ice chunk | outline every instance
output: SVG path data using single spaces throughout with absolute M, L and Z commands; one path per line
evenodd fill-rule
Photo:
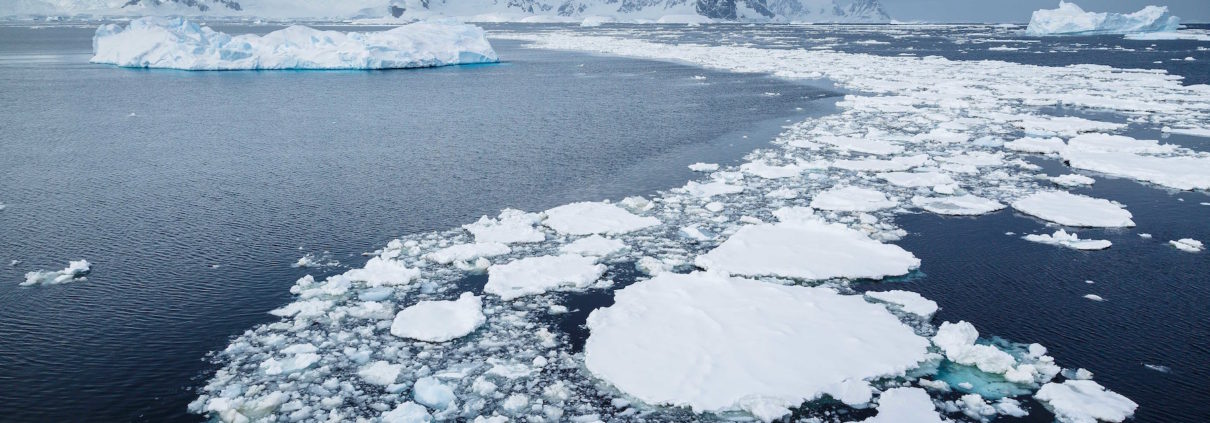
M 818 138 L 817 141 L 831 145 L 838 149 L 878 155 L 897 154 L 904 151 L 904 147 L 885 141 L 850 137 L 834 136 L 824 136 Z
M 555 207 L 545 212 L 546 217 L 542 223 L 560 233 L 574 235 L 605 234 L 622 234 L 661 224 L 659 220 L 653 217 L 645 216 L 637 216 L 622 208 L 612 204 L 597 202 L 578 202 Z
M 433 377 L 425 377 L 417 380 L 413 385 L 413 400 L 418 403 L 436 410 L 444 410 L 454 405 L 456 398 L 455 394 L 452 388 L 442 383 L 437 379 Z
M 874 417 L 863 420 L 862 423 L 939 423 L 943 422 L 927 392 L 920 388 L 903 387 L 905 388 L 892 388 L 882 393 L 879 397 L 878 414 Z
M 1124 34 L 1154 32 L 1171 32 L 1179 29 L 1179 19 L 1168 14 L 1167 6 L 1147 6 L 1141 10 L 1128 14 L 1087 12 L 1074 3 L 1060 1 L 1059 8 L 1038 10 L 1034 12 L 1025 31 L 1026 35 L 1039 36 L 1062 35 Z
M 1185 238 L 1177 240 L 1169 241 L 1169 244 L 1180 250 L 1193 253 L 1203 251 L 1205 248 L 1204 244 L 1200 241 L 1189 238 Z
M 1079 250 L 1100 250 L 1108 248 L 1113 244 L 1107 240 L 1098 240 L 1080 239 L 1075 232 L 1069 233 L 1061 229 L 1051 234 L 1032 234 L 1022 237 L 1026 240 L 1046 244 L 1062 246 Z
M 888 199 L 882 192 L 867 188 L 849 186 L 845 187 L 835 188 L 817 194 L 810 204 L 815 209 L 839 211 L 849 211 L 866 212 L 879 210 L 898 206 L 897 202 Z
M 932 187 L 940 185 L 945 185 L 954 184 L 955 182 L 949 175 L 937 172 L 890 172 L 878 174 L 879 177 L 894 185 L 902 187 Z
M 126 28 L 113 24 L 106 24 L 98 28 L 93 40 L 94 57 L 90 61 L 128 67 L 200 70 L 329 69 L 376 69 L 409 68 L 496 62 L 497 57 L 482 29 L 469 24 L 415 23 L 380 32 L 353 32 L 323 31 L 297 25 L 260 36 L 252 34 L 231 36 L 180 18 L 145 17 L 132 20 Z
M 1113 153 L 1132 153 L 1136 154 L 1143 153 L 1171 153 L 1176 150 L 1176 146 L 1168 144 L 1162 144 L 1155 140 L 1141 140 L 1126 136 L 1095 133 L 1078 135 L 1068 141 L 1067 152 L 1073 151 L 1087 151 Z
M 793 177 L 801 174 L 804 169 L 803 167 L 795 164 L 780 166 L 771 165 L 763 161 L 757 161 L 746 163 L 740 167 L 742 172 L 766 179 L 776 179 Z
M 860 296 L 841 295 L 830 289 L 779 285 L 703 272 L 688 274 L 664 273 L 615 292 L 615 305 L 593 311 L 586 322 L 591 333 L 585 345 L 585 364 L 589 370 L 627 394 L 649 403 L 687 406 L 698 412 L 743 409 L 768 421 L 788 413 L 788 408 L 835 390 L 841 383 L 902 375 L 927 357 L 927 342 L 881 306 L 865 302 Z
M 493 242 L 484 242 L 486 243 L 462 244 L 455 245 L 441 249 L 425 255 L 424 258 L 439 264 L 449 264 L 453 262 L 465 262 L 474 260 L 481 257 L 491 257 L 510 253 L 511 249 L 505 244 Z
M 905 312 L 917 315 L 925 319 L 929 319 L 938 310 L 938 306 L 936 302 L 927 299 L 915 292 L 899 290 L 892 290 L 888 291 L 868 291 L 864 293 L 865 297 L 884 302 L 898 305 Z
M 1088 170 L 1149 182 L 1171 188 L 1183 190 L 1210 189 L 1210 157 L 1178 156 L 1157 156 L 1138 154 L 1131 152 L 1091 150 L 1087 149 L 1069 149 L 1062 154 L 1063 159 L 1073 168 Z
M 545 256 L 524 258 L 502 265 L 493 265 L 488 269 L 489 279 L 483 291 L 497 295 L 504 299 L 509 300 L 524 296 L 544 293 L 549 290 L 570 288 L 581 289 L 590 285 L 604 274 L 606 267 L 596 263 L 596 258 L 582 256 L 574 254 L 567 254 L 558 256 Z
M 704 199 L 709 199 L 715 196 L 739 193 L 745 189 L 741 186 L 728 184 L 724 181 L 716 181 L 708 183 L 699 183 L 695 181 L 689 181 L 682 189 L 689 194 Z
M 604 257 L 626 248 L 625 243 L 619 240 L 605 238 L 598 235 L 593 235 L 575 241 L 560 248 L 560 251 L 565 254 L 576 254 L 584 256 L 589 256 Z
M 19 284 L 21 286 L 61 284 L 63 283 L 86 280 L 85 276 L 91 272 L 91 264 L 86 260 L 75 260 L 69 262 L 68 266 L 62 270 L 54 271 L 37 270 L 25 273 L 25 281 Z
M 902 157 L 895 157 L 886 160 L 876 159 L 842 160 L 836 160 L 831 163 L 831 166 L 836 168 L 855 171 L 903 171 L 924 165 L 929 160 L 929 156 L 921 154 L 912 156 Z
M 1126 128 L 1127 125 L 1117 123 L 1096 121 L 1075 117 L 1037 116 L 1021 116 L 1014 124 L 1028 134 L 1047 135 L 1057 135 L 1070 138 L 1086 132 L 1101 131 L 1114 131 Z
M 1033 396 L 1054 413 L 1058 421 L 1065 423 L 1095 423 L 1096 421 L 1121 422 L 1132 416 L 1137 404 L 1121 395 L 1106 389 L 1092 380 L 1068 380 L 1062 383 L 1047 383 Z
M 1087 294 L 1082 297 L 1094 301 L 1101 302 L 1105 301 L 1104 298 L 1098 295 L 1094 294 Z
M 475 223 L 465 225 L 462 227 L 472 234 L 478 243 L 528 243 L 545 241 L 545 234 L 534 226 L 542 219 L 538 213 L 527 213 L 513 209 L 505 209 L 499 215 L 497 219 L 492 219 L 484 215 Z
M 1056 184 L 1062 186 L 1069 187 L 1090 185 L 1095 183 L 1095 179 L 1083 175 L 1075 174 L 1066 174 L 1055 177 L 1051 177 L 1050 180 Z
M 1063 191 L 1041 191 L 1013 202 L 1012 207 L 1024 213 L 1062 225 L 1080 227 L 1131 227 L 1135 225 L 1130 212 L 1110 201 L 1070 193 Z
M 945 215 L 980 215 L 1003 209 L 1007 206 L 1000 202 L 968 194 L 959 196 L 939 197 L 928 197 L 916 196 L 911 199 L 912 204 L 930 212 Z
M 744 226 L 725 242 L 709 252 L 696 258 L 695 263 L 700 267 L 736 275 L 753 276 L 774 276 L 807 280 L 820 280 L 834 278 L 861 278 L 880 279 L 887 276 L 903 275 L 918 267 L 921 262 L 914 255 L 895 245 L 887 244 L 871 239 L 865 234 L 842 225 L 815 220 Z
M 432 421 L 433 419 L 427 408 L 412 401 L 408 401 L 399 405 L 393 410 L 383 413 L 380 417 L 381 423 L 424 423 Z
M 1061 152 L 1067 147 L 1061 138 L 1042 138 L 1026 137 L 1005 143 L 1004 147 L 1011 150 L 1030 153 L 1049 154 L 1056 154 Z
M 973 366 L 984 372 L 996 374 L 1003 374 L 1013 369 L 1016 364 L 1016 359 L 1011 355 L 993 346 L 974 343 L 978 338 L 978 331 L 969 322 L 961 321 L 957 323 L 943 322 L 932 339 L 933 343 L 943 350 L 948 360 L 959 364 Z
M 400 364 L 392 364 L 386 361 L 376 361 L 358 369 L 358 375 L 368 383 L 383 386 L 394 384 L 396 379 L 404 366 Z
M 689 165 L 689 169 L 693 171 L 700 172 L 711 172 L 715 171 L 719 169 L 719 165 L 715 163 L 707 163 L 700 162 Z
M 332 278 L 338 280 L 359 281 L 363 282 L 368 286 L 386 286 L 407 284 L 420 275 L 419 269 L 409 268 L 401 261 L 375 256 L 368 260 L 364 268 L 351 270 Z
M 464 336 L 472 332 L 485 322 L 486 318 L 482 311 L 482 299 L 470 293 L 463 293 L 456 301 L 423 301 L 402 310 L 396 315 L 390 329 L 391 334 L 400 337 L 432 342 L 444 342 Z

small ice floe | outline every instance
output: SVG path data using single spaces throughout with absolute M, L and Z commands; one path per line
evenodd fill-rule
M 1099 250 L 1106 249 L 1112 246 L 1111 242 L 1107 240 L 1102 240 L 1080 239 L 1075 232 L 1069 233 L 1061 229 L 1051 234 L 1032 234 L 1024 236 L 1023 239 L 1033 242 L 1061 246 L 1079 250 Z
M 833 188 L 817 194 L 810 204 L 812 208 L 823 210 L 840 211 L 869 212 L 894 207 L 899 204 L 889 199 L 881 192 L 873 189 L 851 186 L 845 187 Z
M 459 244 L 446 247 L 423 256 L 427 260 L 440 264 L 448 264 L 456 262 L 469 262 L 477 259 L 497 256 L 507 254 L 511 252 L 511 248 L 504 244 L 496 242 L 480 242 L 482 243 L 464 244 Z
M 939 197 L 928 197 L 916 196 L 911 199 L 912 204 L 925 210 L 936 214 L 961 216 L 980 215 L 1004 209 L 1005 205 L 997 201 L 967 194 L 967 195 Z
M 500 296 L 503 300 L 510 300 L 524 296 L 540 294 L 552 290 L 579 289 L 587 288 L 605 273 L 607 267 L 597 263 L 597 258 L 580 256 L 575 254 L 565 254 L 558 256 L 543 256 L 522 258 L 506 264 L 491 266 L 488 270 L 489 279 L 484 288 L 484 292 Z
M 927 320 L 939 309 L 937 303 L 922 296 L 915 292 L 899 290 L 891 290 L 889 291 L 868 291 L 863 294 L 867 297 L 875 300 L 896 305 L 905 312 L 913 314 Z
M 17 260 L 15 259 L 10 261 L 10 267 L 15 267 L 21 264 L 22 262 L 21 260 Z
M 938 413 L 934 404 L 927 392 L 923 388 L 901 387 L 887 390 L 879 396 L 876 416 L 865 419 L 860 423 L 941 423 L 945 422 Z
M 1061 138 L 1044 138 L 1026 137 L 1008 142 L 1004 144 L 1005 148 L 1011 150 L 1030 153 L 1045 154 L 1057 154 L 1063 151 L 1067 147 Z
M 823 136 L 816 139 L 818 142 L 829 145 L 837 149 L 870 154 L 879 155 L 897 154 L 904 151 L 904 147 L 890 142 L 878 140 L 852 137 L 836 136 Z
M 921 261 L 911 253 L 893 244 L 886 244 L 870 238 L 865 234 L 843 225 L 816 220 L 804 220 L 774 224 L 750 225 L 743 227 L 715 249 L 696 258 L 695 264 L 703 268 L 735 275 L 752 276 L 772 276 L 804 280 L 821 280 L 834 278 L 875 279 L 906 274 L 919 267 Z
M 591 333 L 584 346 L 584 363 L 588 370 L 626 394 L 647 403 L 689 407 L 698 413 L 741 409 L 764 421 L 777 420 L 805 401 L 827 395 L 858 407 L 872 400 L 869 380 L 901 376 L 927 358 L 928 342 L 883 307 L 866 302 L 861 296 L 843 295 L 826 288 L 777 285 L 704 271 L 687 274 L 664 273 L 615 292 L 615 305 L 593 311 L 586 322 Z M 930 402 L 913 394 L 914 408 Z M 894 414 L 895 394 L 883 401 L 891 405 L 890 414 Z M 753 330 L 770 324 L 775 321 L 776 330 Z M 694 380 L 694 389 L 684 389 L 684 380 Z
M 398 337 L 413 339 L 429 342 L 443 342 L 462 337 L 472 332 L 485 322 L 486 318 L 482 311 L 482 299 L 470 293 L 464 293 L 455 301 L 423 301 L 402 310 L 396 315 L 390 328 L 391 334 Z
M 1083 227 L 1131 227 L 1136 224 L 1131 220 L 1132 214 L 1117 204 L 1107 200 L 1053 190 L 1038 192 L 1011 203 L 1013 208 L 1026 214 L 1066 226 Z
M 1099 172 L 1111 175 L 1130 178 L 1180 190 L 1210 189 L 1210 157 L 1190 155 L 1170 155 L 1176 151 L 1176 146 L 1159 143 L 1153 140 L 1137 140 L 1129 137 L 1099 134 L 1084 134 L 1069 141 L 1068 146 L 1062 153 L 1062 158 L 1073 168 Z
M 681 189 L 686 193 L 702 199 L 708 200 L 716 196 L 734 194 L 739 193 L 744 191 L 744 187 L 739 185 L 733 185 L 721 180 L 717 180 L 709 183 L 701 183 L 694 181 L 690 181 Z
M 420 270 L 407 267 L 404 262 L 379 256 L 375 256 L 368 260 L 363 268 L 349 270 L 343 274 L 334 276 L 330 282 L 347 284 L 349 282 L 360 281 L 371 287 L 380 286 L 406 285 L 420 275 Z
M 711 172 L 715 171 L 719 169 L 719 165 L 715 163 L 708 163 L 698 162 L 688 166 L 690 170 L 698 172 Z
M 325 251 L 325 255 L 319 256 L 309 253 L 298 259 L 295 263 L 291 264 L 291 267 L 300 268 L 313 268 L 339 265 L 339 262 L 332 260 L 328 260 L 325 262 L 326 257 L 328 256 Z
M 45 285 L 50 285 L 66 283 L 76 281 L 83 281 L 87 279 L 85 275 L 89 274 L 91 270 L 91 264 L 86 260 L 70 261 L 66 268 L 56 271 L 51 271 L 39 270 L 26 273 L 24 282 L 20 283 L 20 286 Z M 19 260 L 11 265 L 20 264 Z
M 1184 238 L 1182 239 L 1169 241 L 1170 245 L 1182 251 L 1193 253 L 1203 251 L 1205 248 L 1204 244 L 1200 241 L 1188 238 Z
M 1075 174 L 1067 174 L 1049 178 L 1051 182 L 1064 187 L 1086 186 L 1095 183 L 1095 179 L 1083 175 Z
M 1074 137 L 1083 133 L 1099 131 L 1116 131 L 1124 128 L 1128 125 L 1109 122 L 1095 121 L 1077 117 L 1039 116 L 1035 115 L 1020 115 L 1013 124 L 1028 134 L 1049 136 L 1056 135 L 1064 137 Z
M 606 234 L 622 234 L 661 224 L 657 218 L 648 216 L 637 216 L 622 208 L 612 204 L 599 202 L 579 202 L 556 207 L 544 212 L 545 218 L 541 223 L 562 234 L 575 235 Z
M 952 177 L 944 173 L 936 172 L 889 172 L 877 174 L 878 177 L 896 186 L 909 188 L 922 187 L 934 187 L 944 185 L 950 185 L 955 183 Z
M 854 160 L 844 159 L 832 161 L 830 166 L 835 168 L 854 171 L 869 171 L 874 172 L 897 171 L 904 171 L 921 166 L 929 161 L 929 155 L 919 154 L 921 155 L 894 157 L 890 159 L 860 159 Z
M 706 76 L 700 75 L 695 75 L 691 77 L 691 79 L 696 80 L 706 80 L 707 78 Z
M 593 235 L 575 241 L 560 248 L 560 252 L 567 254 L 577 254 L 583 256 L 605 257 L 622 250 L 626 248 L 625 243 L 619 240 L 607 238 L 597 235 Z
M 513 209 L 504 209 L 495 220 L 484 215 L 475 223 L 462 226 L 474 236 L 476 241 L 482 243 L 531 243 L 545 241 L 546 235 L 534 226 L 541 221 L 541 216 L 536 213 L 528 213 Z
M 795 164 L 780 166 L 772 165 L 764 161 L 755 161 L 743 164 L 740 168 L 744 173 L 749 174 L 766 179 L 776 179 L 793 177 L 801 174 L 805 168 Z
M 1148 233 L 1140 233 L 1137 235 L 1141 238 L 1145 239 L 1149 239 L 1153 238 L 1152 234 Z
M 1094 301 L 1101 302 L 1105 301 L 1104 298 L 1098 295 L 1094 294 L 1087 294 L 1083 296 L 1083 298 Z
M 411 401 L 407 401 L 400 404 L 393 409 L 382 414 L 378 419 L 383 423 L 407 423 L 428 422 L 432 420 L 432 416 L 426 407 Z
M 1121 422 L 1132 416 L 1138 405 L 1126 397 L 1111 391 L 1091 380 L 1068 380 L 1061 383 L 1046 383 L 1033 396 L 1054 413 L 1058 421 L 1064 423 L 1086 423 L 1099 421 L 1114 422 Z
M 1144 363 L 1143 366 L 1148 369 L 1162 373 L 1171 373 L 1171 368 L 1163 365 L 1149 364 Z
M 379 360 L 361 367 L 358 371 L 358 376 L 368 383 L 381 386 L 387 386 L 395 383 L 397 378 L 404 366 L 400 364 L 392 364 L 386 361 Z

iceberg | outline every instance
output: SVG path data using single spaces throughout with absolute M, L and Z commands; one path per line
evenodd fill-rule
M 1125 34 L 1160 32 L 1175 32 L 1179 26 L 1179 18 L 1170 15 L 1166 6 L 1148 6 L 1136 12 L 1128 14 L 1087 12 L 1074 3 L 1061 1 L 1057 9 L 1044 9 L 1033 12 L 1031 19 L 1025 31 L 1025 35 L 1038 36 L 1071 35 Z
M 324 31 L 297 25 L 263 35 L 248 34 L 232 36 L 181 18 L 146 17 L 133 20 L 125 27 L 114 24 L 101 25 L 93 37 L 94 55 L 90 62 L 138 68 L 164 68 L 188 70 L 354 69 L 394 69 L 497 62 L 498 58 L 480 27 L 462 24 L 415 23 L 380 32 L 352 32 Z

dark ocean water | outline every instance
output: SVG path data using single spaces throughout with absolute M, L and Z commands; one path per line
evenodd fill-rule
M 264 312 L 290 302 L 289 286 L 307 271 L 288 267 L 304 253 L 322 253 L 353 267 L 365 262 L 359 255 L 400 234 L 447 229 L 509 206 L 535 211 L 574 200 L 616 199 L 680 185 L 694 176 L 684 166 L 695 161 L 730 163 L 774 137 L 782 121 L 830 111 L 831 91 L 760 76 L 718 73 L 674 64 L 523 49 L 518 43 L 494 41 L 504 64 L 387 72 L 242 72 L 200 73 L 120 69 L 87 63 L 91 28 L 0 28 L 0 204 L 0 260 L 24 262 L 0 270 L 0 421 L 191 421 L 184 408 L 213 369 L 205 354 L 225 347 L 230 337 L 273 318 Z M 1210 422 L 1210 338 L 1210 255 L 1176 252 L 1166 241 L 1186 237 L 1210 241 L 1210 195 L 1168 191 L 1137 183 L 1096 176 L 1097 184 L 1074 191 L 1122 202 L 1134 213 L 1135 230 L 1081 230 L 1080 237 L 1112 240 L 1107 251 L 1083 252 L 1023 241 L 1021 235 L 1055 230 L 1010 210 L 976 218 L 947 218 L 926 214 L 902 216 L 897 222 L 911 234 L 898 243 L 922 259 L 921 275 L 893 287 L 918 291 L 942 305 L 935 322 L 969 320 L 985 335 L 1046 345 L 1062 366 L 1091 369 L 1097 381 L 1139 403 L 1137 422 Z M 749 43 L 782 49 L 832 43 L 837 50 L 885 54 L 935 54 L 957 59 L 993 59 L 1045 65 L 1088 63 L 1164 69 L 1186 77 L 1186 83 L 1210 83 L 1210 43 L 1179 41 L 1134 42 L 1115 37 L 1030 40 L 998 27 L 954 27 L 914 30 L 861 26 L 830 27 L 710 25 L 699 28 L 617 25 L 588 30 L 705 43 Z M 60 268 L 81 257 L 95 264 L 88 281 L 52 287 L 16 287 L 28 270 Z M 1206 152 L 1210 139 L 1174 136 L 1166 140 Z M 581 315 L 611 300 L 587 295 L 577 302 Z M 986 49 L 1020 39 L 1037 53 Z M 496 29 L 543 30 L 568 26 L 498 25 Z M 1059 162 L 1039 161 L 1051 175 L 1070 172 Z M 1159 137 L 1155 128 L 1130 128 L 1138 136 Z M 1031 422 L 1050 418 L 1034 402 Z M 219 28 L 232 32 L 269 31 L 270 27 Z M 1169 374 L 1149 369 L 1142 364 L 1168 366 Z M 1084 300 L 1085 293 L 1101 295 L 1106 302 Z M 1195 62 L 1168 60 L 1196 55 Z
M 831 111 L 834 92 L 760 76 L 725 74 L 672 64 L 524 49 L 514 42 L 494 41 L 504 64 L 400 71 L 344 72 L 192 72 L 124 69 L 88 63 L 92 28 L 0 28 L 0 204 L 0 320 L 0 421 L 198 421 L 184 409 L 212 370 L 206 353 L 224 348 L 229 338 L 273 317 L 265 313 L 290 301 L 289 286 L 307 271 L 289 266 L 305 253 L 331 252 L 331 258 L 356 267 L 365 262 L 359 254 L 402 234 L 447 229 L 509 207 L 539 210 L 572 201 L 614 199 L 681 185 L 693 175 L 685 166 L 696 161 L 736 162 L 742 154 L 771 139 L 785 120 Z M 61 269 L 75 259 L 88 259 L 94 266 L 88 281 L 56 286 L 18 287 L 26 271 Z

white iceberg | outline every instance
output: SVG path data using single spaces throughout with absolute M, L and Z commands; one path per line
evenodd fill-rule
M 1155 32 L 1175 32 L 1179 27 L 1179 18 L 1170 15 L 1166 6 L 1147 6 L 1141 10 L 1128 14 L 1087 12 L 1074 3 L 1061 1 L 1057 9 L 1045 9 L 1034 11 L 1024 33 L 1033 36 L 1114 34 L 1125 34 Z
M 1117 204 L 1107 200 L 1073 194 L 1063 191 L 1042 191 L 1013 202 L 1012 207 L 1026 214 L 1063 225 L 1077 227 L 1132 227 L 1136 224 L 1131 220 L 1132 214 Z
M 858 278 L 881 279 L 885 277 L 903 275 L 919 267 L 921 261 L 911 253 L 893 244 L 886 244 L 870 238 L 865 234 L 842 225 L 818 220 L 802 220 L 782 223 L 744 226 L 725 242 L 709 252 L 696 258 L 695 264 L 703 268 L 742 276 L 772 276 L 806 280 L 821 280 L 835 278 Z
M 493 265 L 488 270 L 489 278 L 484 288 L 484 292 L 497 295 L 506 301 L 524 296 L 540 294 L 553 289 L 582 289 L 589 286 L 604 274 L 606 266 L 597 263 L 596 257 L 584 257 L 573 253 L 557 256 L 544 256 L 523 258 L 503 265 Z
M 1108 390 L 1092 380 L 1068 380 L 1062 383 L 1048 383 L 1041 387 L 1033 397 L 1054 412 L 1057 421 L 1064 423 L 1094 423 L 1098 421 L 1121 422 L 1132 416 L 1137 404 L 1124 396 Z
M 113 23 L 98 28 L 93 39 L 93 62 L 129 67 L 195 70 L 341 69 L 387 69 L 428 67 L 463 64 L 497 62 L 497 57 L 482 29 L 471 25 L 457 24 L 415 23 L 380 32 L 352 32 L 324 31 L 296 25 L 261 36 L 250 34 L 232 36 L 181 18 L 146 17 L 133 20 L 125 28 Z
M 91 272 L 91 264 L 86 260 L 70 261 L 67 267 L 58 271 L 47 271 L 41 270 L 25 273 L 25 281 L 19 284 L 20 286 L 43 285 L 50 285 L 59 284 L 76 281 L 86 280 L 85 275 Z
M 400 311 L 395 317 L 390 328 L 391 334 L 398 337 L 413 339 L 429 342 L 443 342 L 462 337 L 472 332 L 485 322 L 486 318 L 482 311 L 482 299 L 470 293 L 463 293 L 456 301 L 423 301 Z
M 1100 250 L 1109 248 L 1112 244 L 1109 240 L 1080 239 L 1077 233 L 1069 233 L 1061 229 L 1051 234 L 1032 234 L 1022 237 L 1028 241 L 1046 244 L 1062 246 L 1079 250 Z
M 591 372 L 627 394 L 648 403 L 687 406 L 697 412 L 744 410 L 767 422 L 789 413 L 789 408 L 823 395 L 845 398 L 862 386 L 869 401 L 867 380 L 902 375 L 926 359 L 928 342 L 881 306 L 864 301 L 861 296 L 839 294 L 831 289 L 780 285 L 704 272 L 688 274 L 665 273 L 615 292 L 615 305 L 593 311 L 586 322 L 591 334 L 585 344 L 585 365 Z

